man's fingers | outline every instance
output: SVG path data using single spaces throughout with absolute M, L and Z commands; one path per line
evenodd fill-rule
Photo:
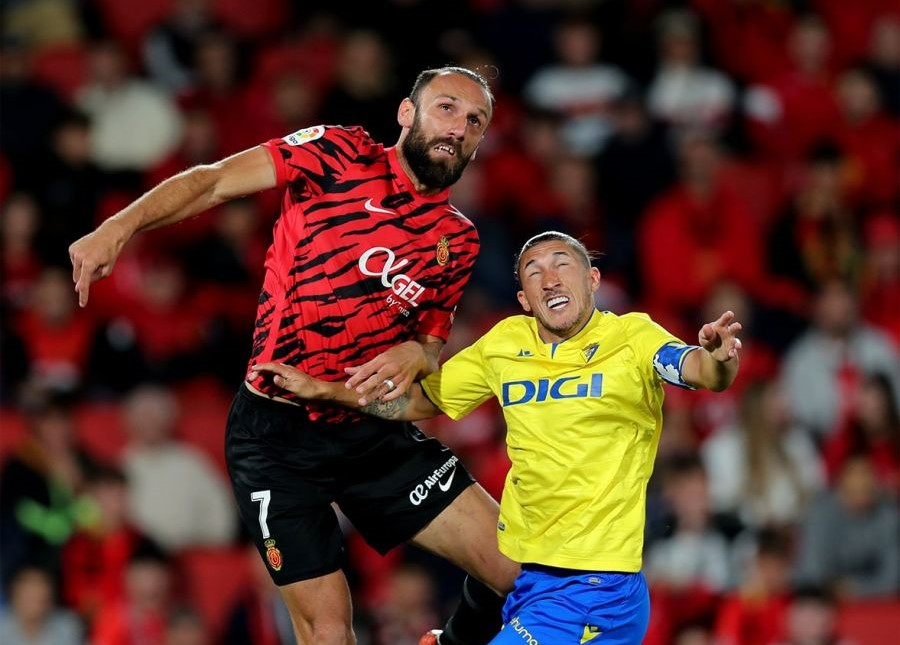
M 377 373 L 382 367 L 381 363 L 376 364 L 371 361 L 370 362 L 356 368 L 347 368 L 350 369 L 354 369 L 357 371 L 347 380 L 347 385 L 348 389 L 356 387 Z
M 403 377 L 399 380 L 395 380 L 394 383 L 395 387 L 389 390 L 381 397 L 383 401 L 392 401 L 404 395 L 411 384 L 411 380 Z
M 83 308 L 87 305 L 88 301 L 91 281 L 91 274 L 93 270 L 90 266 L 83 262 L 75 287 L 76 292 L 79 294 L 79 306 Z
M 727 310 L 722 314 L 714 324 L 717 326 L 726 326 L 733 320 L 735 315 L 733 311 Z
M 361 394 L 371 394 L 385 382 L 385 378 L 376 373 L 367 378 L 367 379 L 355 387 L 356 391 Z

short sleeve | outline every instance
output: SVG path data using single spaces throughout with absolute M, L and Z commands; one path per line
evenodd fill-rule
M 483 354 L 484 337 L 472 345 L 461 350 L 444 363 L 440 370 L 427 376 L 421 383 L 426 396 L 445 414 L 455 420 L 465 416 L 493 396 Z
M 682 368 L 685 356 L 699 347 L 695 345 L 688 345 L 643 313 L 632 313 L 622 317 L 628 319 L 631 342 L 648 377 L 661 380 L 667 383 L 688 389 L 696 389 L 686 383 L 682 375 Z
M 329 179 L 339 177 L 354 160 L 363 152 L 367 152 L 374 143 L 366 132 L 360 127 L 347 127 L 318 125 L 299 130 L 283 137 L 265 142 L 262 146 L 269 152 L 275 166 L 277 186 L 282 187 L 289 183 L 304 180 L 316 193 L 315 186 L 329 184 Z

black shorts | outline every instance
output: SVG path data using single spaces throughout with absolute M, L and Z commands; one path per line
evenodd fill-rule
M 344 538 L 331 502 L 335 502 L 371 546 L 383 553 L 410 539 L 475 481 L 451 451 L 434 438 L 429 438 L 412 424 L 371 419 L 345 424 L 311 422 L 304 408 L 264 398 L 241 386 L 232 404 L 227 421 L 225 450 L 228 468 L 242 523 L 253 537 L 275 583 L 281 585 L 324 575 L 340 569 Z

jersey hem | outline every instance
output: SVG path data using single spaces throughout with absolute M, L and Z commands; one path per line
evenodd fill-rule
M 642 566 L 642 559 L 594 557 L 588 558 L 568 557 L 557 555 L 544 557 L 533 555 L 528 555 L 522 550 L 511 549 L 501 542 L 498 547 L 502 553 L 514 561 L 521 563 L 533 563 L 551 567 L 588 571 L 603 571 L 629 573 L 636 573 L 640 571 Z

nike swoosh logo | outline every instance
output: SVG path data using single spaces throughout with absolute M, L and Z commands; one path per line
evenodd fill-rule
M 456 468 L 454 468 L 450 475 L 450 476 L 446 482 L 438 482 L 438 486 L 440 490 L 444 492 L 448 491 L 450 487 L 455 476 Z
M 364 207 L 367 211 L 373 212 L 389 214 L 396 214 L 395 211 L 385 209 L 375 206 L 372 202 L 371 198 L 365 202 Z

